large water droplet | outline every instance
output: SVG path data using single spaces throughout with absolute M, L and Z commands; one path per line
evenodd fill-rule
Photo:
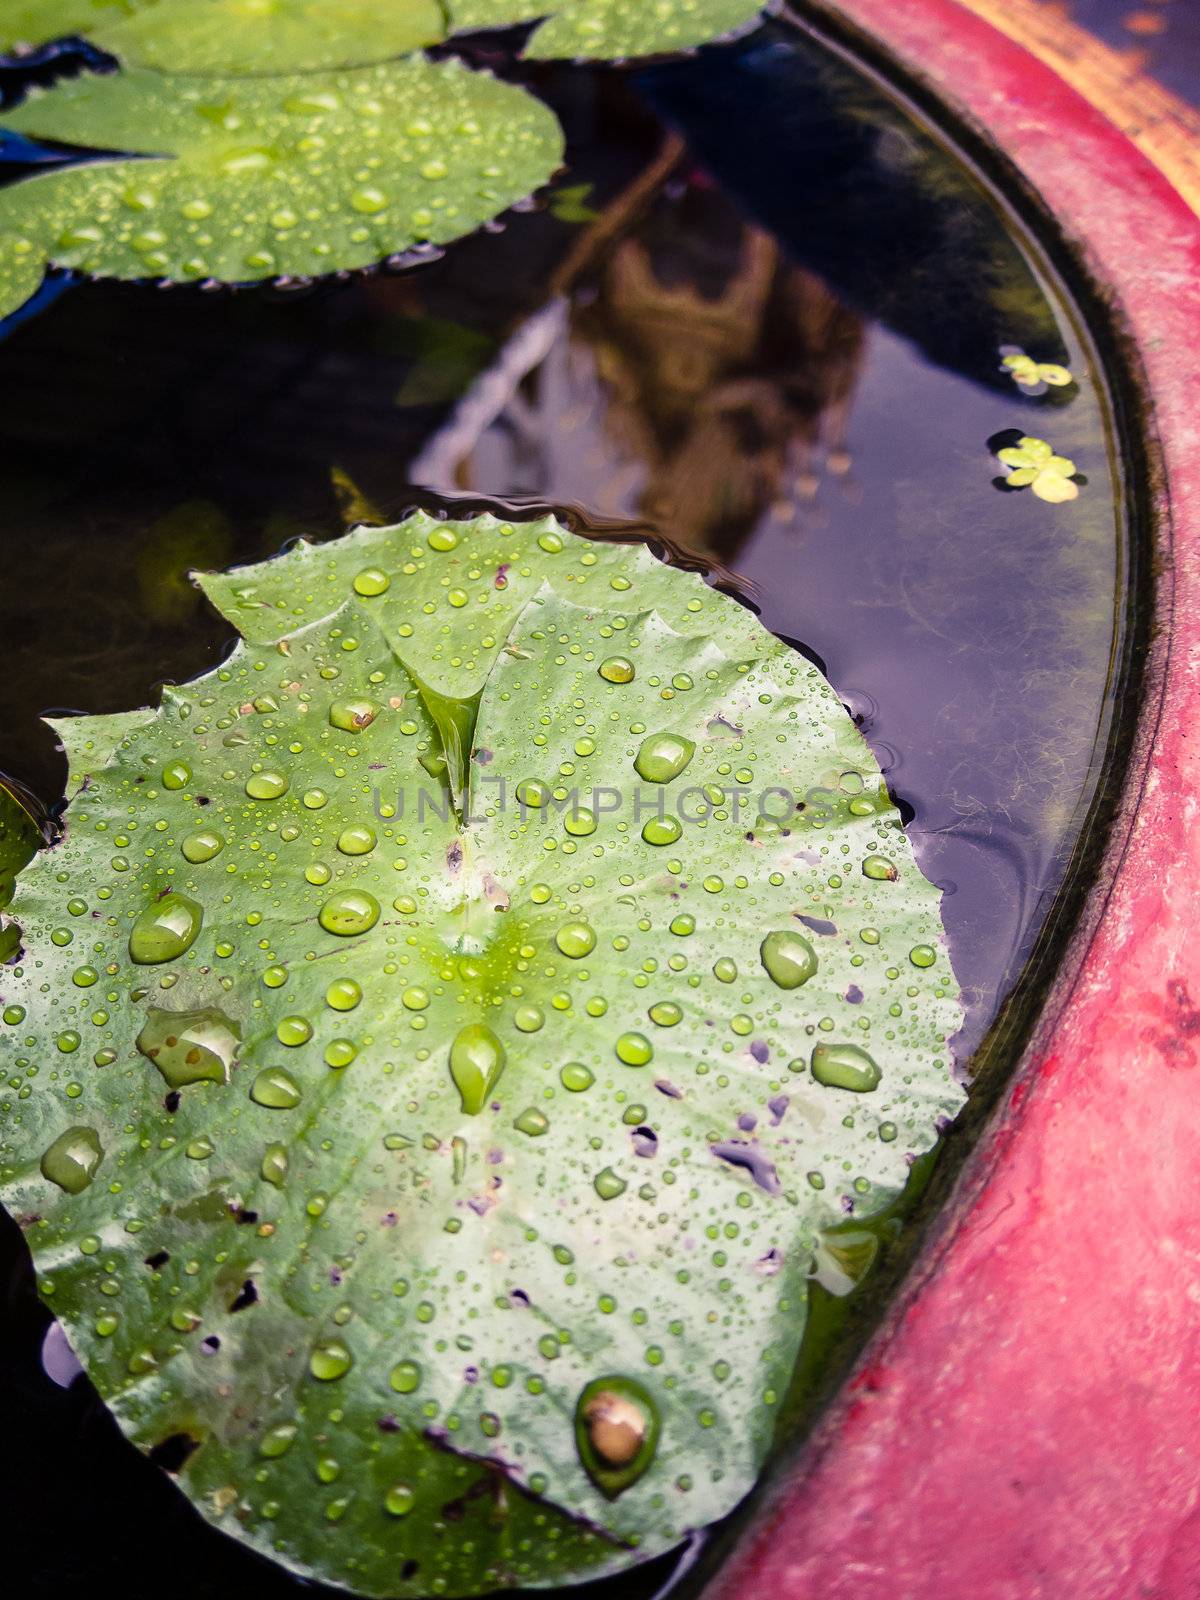
M 653 1058 L 654 1050 L 649 1040 L 641 1032 L 630 1031 L 620 1035 L 615 1044 L 615 1052 L 619 1060 L 630 1066 L 644 1066 Z
M 811 1068 L 814 1079 L 823 1085 L 859 1092 L 872 1092 L 881 1081 L 881 1070 L 872 1057 L 861 1047 L 851 1044 L 821 1044 L 812 1049 Z
M 250 1090 L 250 1097 L 261 1106 L 272 1109 L 290 1109 L 300 1102 L 301 1090 L 291 1075 L 281 1068 L 268 1068 L 261 1071 L 254 1080 Z
M 204 829 L 190 835 L 183 840 L 180 849 L 186 860 L 194 864 L 200 864 L 214 858 L 224 847 L 225 841 L 222 835 L 214 830 Z
M 595 947 L 596 937 L 593 929 L 586 923 L 580 921 L 566 924 L 555 933 L 556 944 L 561 953 L 572 959 L 581 959 L 590 953 Z
M 129 956 L 137 964 L 156 964 L 176 959 L 188 950 L 198 935 L 203 921 L 203 907 L 197 902 L 179 893 L 170 893 L 143 910 L 134 923 L 129 935 Z
M 71 1195 L 79 1194 L 89 1186 L 103 1158 L 104 1151 L 97 1133 L 88 1126 L 76 1126 L 67 1130 L 52 1142 L 41 1157 L 40 1170 L 45 1178 Z
M 811 944 L 803 937 L 791 930 L 779 930 L 768 934 L 761 944 L 760 953 L 763 966 L 774 983 L 785 990 L 798 988 L 816 974 L 818 966 L 817 956 Z
M 182 1012 L 152 1007 L 136 1042 L 137 1049 L 154 1063 L 169 1086 L 174 1090 L 201 1081 L 227 1083 L 239 1038 L 239 1029 L 233 1021 L 214 1007 Z
M 370 725 L 380 713 L 382 706 L 368 699 L 354 699 L 332 702 L 329 711 L 329 722 L 335 727 L 348 731 L 356 732 Z
M 581 1392 L 575 1411 L 576 1443 L 584 1469 L 608 1499 L 614 1498 L 642 1477 L 654 1460 L 659 1440 L 660 1420 L 657 1408 L 647 1389 L 635 1379 L 614 1375 L 591 1380 Z
M 343 937 L 347 937 L 367 932 L 374 926 L 380 914 L 380 903 L 368 892 L 360 890 L 349 890 L 332 897 L 322 906 L 319 916 L 320 925 L 328 932 Z
M 615 656 L 608 658 L 602 662 L 598 669 L 599 675 L 607 681 L 616 684 L 624 684 L 632 681 L 635 676 L 635 667 L 627 658 Z
M 392 1516 L 401 1517 L 408 1515 L 411 1511 L 415 1503 L 415 1494 L 411 1488 L 403 1484 L 395 1484 L 388 1489 L 384 1498 L 384 1505 L 387 1512 Z
M 245 793 L 252 798 L 262 800 L 271 800 L 281 797 L 289 789 L 289 780 L 285 775 L 275 771 L 264 771 L 250 775 L 245 785 Z
M 344 1342 L 336 1338 L 325 1338 L 315 1344 L 310 1356 L 309 1367 L 313 1377 L 327 1382 L 341 1378 L 353 1366 L 353 1356 Z
M 643 827 L 641 837 L 647 843 L 656 846 L 664 846 L 677 842 L 682 835 L 682 826 L 675 816 L 651 817 Z
M 450 1056 L 450 1074 L 460 1094 L 463 1111 L 473 1116 L 482 1112 L 504 1069 L 506 1058 L 504 1047 L 493 1031 L 484 1024 L 474 1023 L 461 1029 L 451 1045 Z
M 635 759 L 635 768 L 644 781 L 662 784 L 668 783 L 685 770 L 694 755 L 695 745 L 692 740 L 670 733 L 662 733 L 647 738 L 642 744 Z
M 397 1363 L 390 1372 L 389 1381 L 391 1388 L 398 1393 L 405 1394 L 414 1392 L 419 1386 L 421 1378 L 421 1367 L 414 1361 L 406 1359 Z
M 274 1143 L 265 1150 L 260 1169 L 262 1178 L 276 1187 L 281 1187 L 285 1180 L 288 1167 L 288 1152 L 286 1146 Z

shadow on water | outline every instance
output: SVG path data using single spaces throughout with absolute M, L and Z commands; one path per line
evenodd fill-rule
M 736 44 L 635 73 L 541 67 L 527 72 L 569 131 L 569 170 L 539 207 L 413 271 L 283 290 L 216 294 L 53 279 L 0 347 L 4 473 L 0 525 L 6 556 L 0 628 L 21 668 L 0 680 L 0 765 L 51 806 L 61 795 L 64 763 L 39 715 L 53 705 L 93 712 L 130 708 L 220 660 L 230 639 L 186 574 L 261 559 L 296 537 L 327 538 L 344 521 L 391 519 L 413 504 L 566 506 L 586 532 L 648 539 L 671 559 L 703 568 L 823 668 L 873 747 L 903 808 L 925 872 L 945 889 L 944 917 L 968 1005 L 963 1060 L 985 1039 L 1045 924 L 1100 780 L 1123 644 L 1127 573 L 1123 488 L 1099 361 L 1073 304 L 992 193 L 942 137 L 837 54 L 781 22 Z M 0 1367 L 21 1524 L 8 1532 L 10 1561 L 38 1561 L 23 1596 L 119 1582 L 125 1594 L 206 1600 L 239 1585 L 262 1598 L 339 1593 L 295 1580 L 206 1528 L 154 1467 L 128 1448 L 84 1380 L 56 1387 L 39 1361 L 47 1317 L 35 1299 L 18 1228 L 4 1218 Z M 1088 486 L 1066 506 L 1000 490 L 989 440 L 1008 429 L 1043 435 L 1080 464 Z M 806 1421 L 848 1322 L 830 1294 L 815 1314 L 791 1421 Z M 1025 396 L 999 366 L 1004 344 L 1068 365 L 1078 381 L 1067 390 Z M 874 1267 L 861 1305 L 907 1238 L 899 1212 L 846 1254 Z M 678 1571 L 672 1556 L 580 1596 L 648 1600 Z M 0 155 L 13 176 L 51 153 L 10 143 Z M 501 65 L 499 43 L 472 43 L 475 59 Z

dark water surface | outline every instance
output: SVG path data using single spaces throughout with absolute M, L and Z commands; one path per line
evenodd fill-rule
M 766 624 L 820 661 L 882 761 L 927 874 L 946 890 L 945 923 L 969 1008 L 964 1061 L 993 1024 L 1043 926 L 1096 793 L 1112 723 L 1128 602 L 1124 490 L 1103 376 L 1079 314 L 1019 224 L 943 138 L 837 55 L 779 23 L 738 44 L 639 73 L 552 67 L 529 75 L 565 120 L 570 166 L 542 205 L 418 270 L 295 291 L 216 293 L 94 283 L 68 288 L 1 342 L 0 625 L 10 669 L 0 677 L 0 767 L 54 804 L 65 770 L 41 712 L 125 710 L 218 661 L 231 638 L 186 579 L 187 570 L 258 560 L 297 535 L 328 537 L 358 515 L 397 515 L 427 492 L 530 498 L 656 529 L 741 575 Z M 19 1269 L 6 1274 L 0 1365 L 8 1460 L 22 1463 L 9 1551 L 37 1563 L 22 1596 L 119 1581 L 126 1596 L 293 1595 L 302 1587 L 210 1532 L 115 1432 L 82 1383 L 56 1389 L 36 1359 L 45 1322 Z M 1078 500 L 1061 506 L 1001 488 L 990 442 L 1010 430 L 1044 436 L 1087 477 Z M 1069 366 L 1078 385 L 1030 399 L 998 367 L 1002 344 Z

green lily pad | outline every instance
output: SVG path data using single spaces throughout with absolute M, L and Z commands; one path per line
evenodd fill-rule
M 733 601 L 635 547 L 588 543 L 549 520 L 450 524 L 419 516 L 205 583 L 249 637 L 215 673 L 165 692 L 159 708 L 67 740 L 86 786 L 69 803 L 65 837 L 22 872 L 15 901 L 28 955 L 7 977 L 6 1052 L 27 1089 L 0 1099 L 0 1198 L 41 1220 L 27 1232 L 45 1296 L 124 1431 L 145 1449 L 172 1438 L 180 1487 L 217 1526 L 296 1570 L 368 1595 L 460 1594 L 594 1577 L 662 1551 L 737 1505 L 762 1469 L 803 1330 L 808 1286 L 849 1217 L 864 1225 L 889 1205 L 962 1100 L 946 1048 L 962 1014 L 941 931 L 938 891 L 921 876 L 874 759 L 828 683 Z
M 157 0 L 6 0 L 0 10 L 0 52 L 8 53 L 20 48 L 33 47 L 68 36 L 88 36 L 95 28 L 120 21 L 149 5 L 155 4 Z
M 151 67 L 169 72 L 267 75 L 319 71 L 377 63 L 443 40 L 446 32 L 445 14 L 438 0 L 389 0 L 385 6 L 374 0 L 52 0 L 47 4 L 20 3 L 0 21 L 0 51 L 72 35 L 86 36 L 128 65 Z
M 125 63 L 178 73 L 273 74 L 318 71 L 377 63 L 440 41 L 445 35 L 445 16 L 439 0 L 390 0 L 383 6 L 376 0 L 161 0 L 130 18 L 93 29 L 95 39 Z
M 749 25 L 763 11 L 761 0 L 539 0 L 448 0 L 454 32 L 485 29 L 545 18 L 534 32 L 524 53 L 533 58 L 617 59 L 684 50 L 726 36 Z
M 84 34 L 128 64 L 177 73 L 280 74 L 376 63 L 442 40 L 451 32 L 470 32 L 543 19 L 524 52 L 531 57 L 616 59 L 688 49 L 747 27 L 762 10 L 761 0 L 500 0 L 450 0 L 445 7 L 433 0 L 305 0 L 53 0 L 44 5 L 22 1 L 13 16 L 0 20 L 0 49 L 45 42 L 67 34 Z
M 562 135 L 553 113 L 525 91 L 453 62 L 414 58 L 356 71 L 251 79 L 173 78 L 148 70 L 76 78 L 35 94 L 0 119 L 0 125 L 40 138 L 171 159 L 103 161 L 37 174 L 0 192 L 0 313 L 19 303 L 46 262 L 109 278 L 242 282 L 363 268 L 420 243 L 448 241 L 476 228 L 545 182 L 562 160 Z

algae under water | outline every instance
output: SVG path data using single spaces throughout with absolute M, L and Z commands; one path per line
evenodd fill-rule
M 296 536 L 327 537 L 345 520 L 395 518 L 409 505 L 485 499 L 579 507 L 582 527 L 621 524 L 663 536 L 738 575 L 767 625 L 819 660 L 881 760 L 925 872 L 942 887 L 949 943 L 968 1002 L 964 1063 L 994 1024 L 1046 922 L 1099 789 L 1117 704 L 1129 607 L 1125 495 L 1109 397 L 1085 320 L 1022 225 L 946 139 L 866 74 L 790 25 L 773 22 L 744 41 L 634 73 L 548 66 L 527 72 L 569 132 L 568 169 L 542 203 L 414 272 L 240 295 L 92 283 L 54 292 L 0 344 L 0 380 L 12 400 L 2 421 L 0 628 L 19 667 L 0 686 L 0 766 L 53 805 L 65 773 L 42 712 L 124 710 L 221 659 L 230 634 L 187 581 L 187 571 L 259 560 Z M 55 1389 L 40 1366 L 43 1326 L 15 1229 L 5 1246 L 12 1311 L 0 1333 L 0 1359 L 22 1531 L 10 1534 L 10 1557 L 38 1560 L 25 1594 L 118 1580 L 126 1592 L 214 1596 L 233 1581 L 263 1596 L 298 1594 L 302 1585 L 217 1536 L 124 1444 L 83 1383 Z M 993 448 L 1028 433 L 1048 439 L 1086 478 L 1077 499 L 1057 506 L 1005 488 Z M 1004 346 L 1070 369 L 1073 385 L 1030 395 L 1000 364 Z M 607 1588 L 651 1594 L 670 1562 Z

